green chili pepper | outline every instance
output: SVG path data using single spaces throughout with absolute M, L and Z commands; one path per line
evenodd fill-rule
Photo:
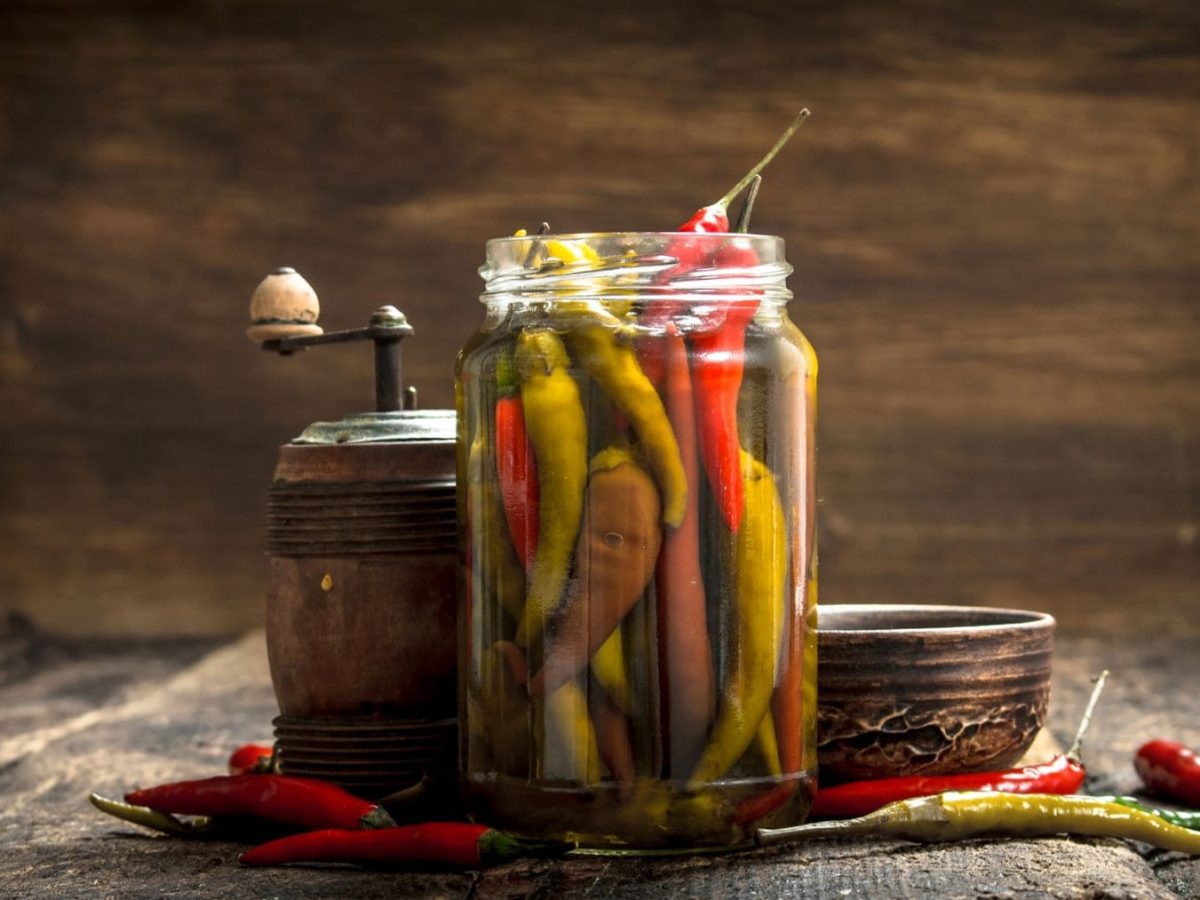
M 596 680 L 616 706 L 624 712 L 628 713 L 632 705 L 630 684 L 624 660 L 625 653 L 623 635 L 618 627 L 603 641 L 590 660 L 590 669 Z
M 1145 810 L 1103 799 L 1078 795 L 1014 794 L 987 792 L 950 792 L 895 802 L 867 815 L 853 819 L 817 823 L 782 829 L 758 829 L 755 840 L 761 845 L 799 839 L 833 836 L 875 835 L 916 841 L 931 842 L 962 840 L 986 835 L 1045 836 L 1067 833 L 1091 836 L 1106 836 L 1140 841 L 1161 848 L 1200 856 L 1200 833 L 1171 823 Z
M 539 484 L 539 532 L 523 611 L 515 642 L 531 651 L 531 662 L 540 661 L 542 638 L 546 621 L 557 607 L 568 579 L 570 563 L 581 521 L 588 470 L 586 422 L 578 388 L 568 371 L 570 359 L 560 339 L 548 330 L 528 330 L 518 337 L 514 360 L 521 383 L 521 396 L 526 416 L 526 429 L 534 451 Z
M 786 528 L 782 506 L 771 470 L 743 450 L 741 454 L 745 501 L 741 526 L 734 538 L 735 594 L 732 613 L 729 673 L 720 695 L 721 703 L 705 749 L 690 779 L 689 788 L 693 790 L 724 775 L 737 761 L 752 742 L 768 710 L 772 695 L 780 643 L 787 568 Z

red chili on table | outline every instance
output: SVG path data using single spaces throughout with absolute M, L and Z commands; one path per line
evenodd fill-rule
M 243 774 L 172 783 L 133 791 L 125 795 L 126 802 L 166 813 L 206 816 L 248 815 L 305 828 L 328 828 L 351 829 L 390 827 L 396 824 L 383 808 L 354 796 L 334 785 L 318 780 L 267 774 Z
M 270 771 L 273 750 L 271 746 L 256 744 L 247 744 L 237 748 L 230 756 L 228 762 L 229 774 L 234 775 L 264 773 Z
M 1079 760 L 1068 755 L 1061 755 L 1042 765 L 990 772 L 950 775 L 897 777 L 853 782 L 820 789 L 817 793 L 810 815 L 815 818 L 853 818 L 872 812 L 891 802 L 950 791 L 990 791 L 1010 793 L 1065 794 L 1075 793 L 1083 784 L 1086 772 Z
M 367 831 L 321 830 L 287 837 L 266 843 L 243 854 L 239 861 L 250 866 L 272 866 L 303 862 L 339 862 L 381 864 L 406 862 L 468 868 L 477 868 L 500 864 L 523 856 L 546 852 L 560 846 L 528 842 L 485 826 L 456 822 L 431 822 Z
M 1140 778 L 1152 792 L 1187 805 L 1200 808 L 1200 759 L 1195 751 L 1179 742 L 1160 738 L 1148 742 L 1138 749 L 1134 759 L 1134 766 Z

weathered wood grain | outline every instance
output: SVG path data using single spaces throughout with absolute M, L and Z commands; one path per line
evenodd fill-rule
M 477 268 L 485 239 L 546 218 L 560 230 L 672 227 L 753 161 L 801 104 L 815 115 L 767 176 L 755 225 L 786 236 L 796 266 L 794 315 L 822 354 L 820 491 L 823 596 L 835 600 L 969 601 L 1048 608 L 1080 627 L 1135 606 L 1149 628 L 1198 609 L 1200 485 L 1200 7 L 1185 0 L 1136 4 L 1113 0 L 964 7 L 939 0 L 853 5 L 616 2 L 566 17 L 535 6 L 194 0 L 173 4 L 15 0 L 0 7 L 0 478 L 0 568 L 7 604 L 60 631 L 223 632 L 260 621 L 263 595 L 262 506 L 276 447 L 310 421 L 370 407 L 370 359 L 360 348 L 331 348 L 283 361 L 257 351 L 242 338 L 249 292 L 270 267 L 296 265 L 322 294 L 325 327 L 356 327 L 382 302 L 403 306 L 421 335 L 405 359 L 428 407 L 450 404 L 452 354 L 479 319 Z
M 343 867 L 296 867 L 256 871 L 237 865 L 238 844 L 162 839 L 102 815 L 85 802 L 90 790 L 114 797 L 133 786 L 219 773 L 232 746 L 269 737 L 273 706 L 262 631 L 214 649 L 211 642 L 144 642 L 136 646 L 57 640 L 0 622 L 0 713 L 29 709 L 29 715 L 0 719 L 0 878 L 8 897 L 157 897 L 165 895 L 326 897 L 539 897 L 581 894 L 603 897 L 701 897 L 800 896 L 817 898 L 1004 897 L 1120 898 L 1194 897 L 1200 889 L 1200 859 L 1152 851 L 1141 857 L 1133 844 L 1104 839 L 999 839 L 932 845 L 872 840 L 823 840 L 742 854 L 668 859 L 575 858 L 568 860 L 525 860 L 481 873 L 361 870 Z M 1053 686 L 1052 725 L 1060 744 L 1069 741 L 1097 664 L 1114 670 L 1084 750 L 1095 792 L 1134 792 L 1139 784 L 1129 762 L 1138 734 L 1171 733 L 1194 745 L 1200 738 L 1200 693 L 1194 672 L 1181 673 L 1173 660 L 1189 650 L 1187 642 L 1171 636 L 1154 647 L 1113 636 L 1061 639 Z M 1041 760 L 1056 752 L 1039 738 Z

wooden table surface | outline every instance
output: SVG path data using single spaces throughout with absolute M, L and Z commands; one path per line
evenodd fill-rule
M 676 896 L 959 897 L 1167 898 L 1200 896 L 1200 860 L 1107 839 L 1052 838 L 973 841 L 959 844 L 919 845 L 893 841 L 827 840 L 736 855 L 660 860 L 597 858 L 519 862 L 482 873 L 371 872 L 339 868 L 242 869 L 235 844 L 158 838 L 99 814 L 85 801 L 90 790 L 114 797 L 135 785 L 220 773 L 232 746 L 270 736 L 275 707 L 266 667 L 264 637 L 258 630 L 230 643 L 208 641 L 84 644 L 46 638 L 14 619 L 0 631 L 0 894 L 23 897 L 259 896 L 360 897 Z M 1057 645 L 1049 735 L 1067 741 L 1088 692 L 1090 676 L 1104 666 L 1114 671 L 1085 746 L 1093 793 L 1130 792 L 1138 785 L 1129 760 L 1140 739 L 1169 733 L 1200 745 L 1200 680 L 1194 668 L 1195 635 L 1136 642 L 1114 635 L 1060 638 Z

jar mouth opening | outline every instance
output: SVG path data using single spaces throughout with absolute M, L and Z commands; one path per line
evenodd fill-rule
M 606 232 L 512 236 L 492 239 L 486 243 L 487 261 L 479 271 L 486 284 L 482 299 L 487 302 L 499 299 L 552 299 L 563 296 L 604 298 L 635 295 L 640 299 L 651 299 L 657 296 L 694 297 L 699 300 L 737 294 L 756 295 L 764 300 L 786 302 L 791 296 L 784 283 L 792 268 L 785 259 L 783 239 L 773 235 L 730 233 L 666 232 Z
M 513 244 L 527 244 L 532 241 L 590 242 L 633 241 L 658 238 L 675 239 L 684 239 L 717 245 L 732 239 L 741 239 L 757 244 L 761 242 L 777 242 L 782 246 L 783 239 L 778 236 L 761 233 L 721 232 L 647 231 L 611 231 L 607 232 L 581 232 L 511 235 L 492 238 L 486 241 L 486 247 L 501 247 Z

